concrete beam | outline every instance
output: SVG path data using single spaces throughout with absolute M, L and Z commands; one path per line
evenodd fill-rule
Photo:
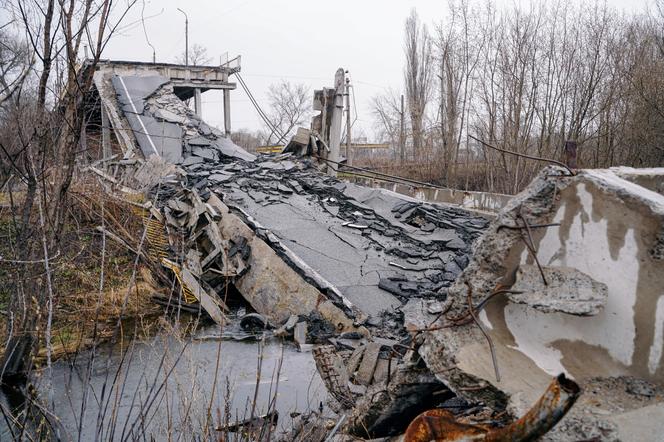
M 205 91 L 211 89 L 224 90 L 229 89 L 231 90 L 236 89 L 237 83 L 229 83 L 221 81 L 198 81 L 186 80 L 170 79 L 171 82 L 176 89 L 181 88 L 199 88 Z
M 230 240 L 242 237 L 246 239 L 250 248 L 249 266 L 251 270 L 235 281 L 235 286 L 256 311 L 266 317 L 274 324 L 284 324 L 291 315 L 306 315 L 317 310 L 321 316 L 336 326 L 340 332 L 353 331 L 369 334 L 364 327 L 356 327 L 353 322 L 340 308 L 336 306 L 317 289 L 306 281 L 294 270 L 267 244 L 260 238 L 236 215 L 230 212 L 228 207 L 216 196 L 212 195 L 207 202 L 222 216 L 218 223 L 222 238 Z

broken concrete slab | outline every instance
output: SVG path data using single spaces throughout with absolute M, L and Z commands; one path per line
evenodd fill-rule
M 546 279 L 546 286 L 537 266 L 523 264 L 517 269 L 515 282 L 511 290 L 523 292 L 508 295 L 510 301 L 527 305 L 545 313 L 560 312 L 575 315 L 588 316 L 597 315 L 605 305 L 608 297 L 608 290 L 606 284 L 600 283 L 576 269 L 567 267 L 543 267 L 543 272 Z
M 580 171 L 576 176 L 566 176 L 563 170 L 551 167 L 542 171 L 529 187 L 510 201 L 482 237 L 476 242 L 470 262 L 447 293 L 456 303 L 447 316 L 457 317 L 466 313 L 470 300 L 474 306 L 480 306 L 479 319 L 492 341 L 492 348 L 472 320 L 463 325 L 446 324 L 427 334 L 419 353 L 433 372 L 460 396 L 470 401 L 484 401 L 496 411 L 525 397 L 532 401 L 544 387 L 548 377 L 562 372 L 572 376 L 581 383 L 596 378 L 629 375 L 661 384 L 663 374 L 664 334 L 659 324 L 664 323 L 663 287 L 664 267 L 656 252 L 664 220 L 664 200 L 662 196 L 624 180 L 609 171 Z M 513 287 L 519 266 L 536 264 L 525 243 L 528 237 L 526 223 L 532 231 L 533 243 L 538 260 L 546 267 L 573 268 L 607 287 L 605 306 L 592 316 L 581 316 L 558 312 L 545 313 L 529 305 L 511 303 L 507 295 L 495 296 L 485 303 L 496 288 Z M 559 426 L 564 434 L 555 431 L 557 437 L 567 441 L 565 430 L 572 437 L 579 428 L 567 417 Z M 582 415 L 589 410 L 584 402 L 576 405 Z M 474 391 L 466 387 L 481 384 L 481 389 Z M 521 296 L 524 301 L 532 291 L 525 290 Z M 506 401 L 495 401 L 504 393 Z M 501 374 L 498 382 L 494 365 Z M 602 400 L 611 401 L 611 393 Z
M 303 321 L 299 322 L 295 325 L 294 332 L 294 340 L 298 346 L 300 351 L 307 351 L 311 349 L 311 345 L 307 343 L 307 323 Z
M 442 251 L 450 253 L 449 261 L 459 258 L 461 263 L 467 252 L 446 250 L 444 243 L 459 235 L 456 230 L 466 235 L 460 227 L 436 227 L 437 235 L 446 235 L 445 241 L 437 242 L 406 232 L 420 229 L 401 223 L 393 224 L 388 218 L 394 205 L 405 202 L 398 196 L 390 195 L 383 197 L 382 191 L 370 189 L 372 195 L 362 195 L 373 207 L 342 194 L 333 182 L 325 183 L 309 172 L 302 170 L 289 173 L 272 168 L 270 174 L 287 176 L 289 184 L 296 180 L 303 192 L 281 194 L 278 204 L 265 205 L 264 199 L 255 198 L 256 190 L 243 190 L 243 187 L 264 188 L 276 182 L 272 176 L 264 178 L 254 175 L 242 174 L 245 178 L 236 181 L 240 186 L 239 190 L 227 189 L 231 197 L 241 202 L 237 206 L 259 221 L 261 226 L 274 233 L 282 244 L 315 269 L 365 314 L 375 315 L 386 309 L 399 306 L 404 298 L 415 295 L 436 297 L 442 286 L 448 286 L 455 277 L 445 277 L 441 261 L 432 257 Z M 445 217 L 450 220 L 459 218 L 463 212 L 430 207 L 430 218 Z M 413 272 L 404 280 L 392 285 L 396 289 L 389 290 L 385 282 L 404 271 Z M 469 244 L 478 233 L 467 234 Z M 412 262 L 404 262 L 408 258 Z
M 213 142 L 206 138 L 201 136 L 197 136 L 197 137 L 190 138 L 186 140 L 189 145 L 196 146 L 210 146 L 214 143 Z
M 285 262 L 235 214 L 231 213 L 226 205 L 213 195 L 207 202 L 221 214 L 219 226 L 222 235 L 226 238 L 242 237 L 246 239 L 252 251 L 247 263 L 252 270 L 234 282 L 237 288 L 256 311 L 268 317 L 272 323 L 282 323 L 288 320 L 291 315 L 305 315 L 317 309 L 324 317 L 337 326 L 339 331 L 359 331 L 350 318 L 330 301 L 321 298 L 321 293 L 314 287 L 305 281 Z
M 227 157 L 239 158 L 245 161 L 253 161 L 255 157 L 227 139 L 219 136 L 219 132 L 196 119 L 195 115 L 175 96 L 173 89 L 164 76 L 115 76 L 111 80 L 117 93 L 122 112 L 129 123 L 145 157 L 152 155 L 163 155 L 167 161 L 177 164 L 181 163 L 184 150 L 182 138 L 185 133 L 187 137 L 187 146 L 213 146 L 215 150 Z M 157 98 L 150 98 L 150 112 L 145 111 L 147 98 L 158 94 Z M 211 159 L 207 154 L 206 158 Z
M 361 361 L 364 351 L 366 348 L 366 344 L 358 346 L 353 352 L 348 360 L 347 365 L 347 370 L 350 377 L 354 377 L 357 369 Z
M 214 142 L 214 146 L 217 148 L 220 153 L 228 157 L 232 157 L 244 160 L 245 161 L 252 162 L 256 160 L 256 156 L 248 152 L 236 145 L 231 141 L 225 138 L 219 138 Z
M 430 304 L 426 300 L 419 298 L 411 298 L 400 309 L 404 316 L 403 323 L 406 330 L 410 332 L 415 332 L 419 330 L 423 330 L 436 325 L 441 313 L 446 307 L 441 304 L 438 300 L 434 301 L 440 305 L 440 309 L 434 313 L 431 313 Z
M 620 440 L 626 442 L 637 442 L 649 440 L 654 440 L 653 437 L 658 437 L 664 434 L 664 403 L 658 403 L 609 417 L 606 419 L 615 424 L 617 428 L 617 435 Z
M 217 157 L 217 152 L 212 149 L 207 148 L 198 146 L 194 147 L 193 146 L 191 153 L 195 156 L 201 157 L 207 160 L 215 161 Z
M 143 113 L 145 105 L 145 99 L 154 94 L 162 85 L 166 84 L 169 80 L 165 77 L 157 75 L 141 76 L 125 76 L 113 75 L 112 80 L 113 85 L 118 95 L 118 100 L 122 105 L 125 113 L 138 115 Z
M 189 156 L 182 162 L 182 166 L 184 166 L 185 167 L 203 163 L 205 161 L 202 157 L 190 156 Z
M 209 181 L 215 183 L 219 183 L 226 182 L 232 179 L 235 175 L 231 173 L 222 172 L 218 173 L 210 174 L 208 178 Z
M 146 158 L 152 155 L 157 155 L 163 158 L 167 162 L 176 164 L 182 162 L 182 131 L 179 126 L 171 123 L 160 122 L 151 117 L 138 115 L 128 115 L 127 117 L 131 127 L 133 130 L 141 150 Z
M 362 359 L 355 375 L 355 380 L 362 385 L 367 385 L 371 384 L 381 348 L 381 344 L 374 342 L 369 342 L 364 350 Z
M 151 114 L 158 120 L 162 120 L 170 123 L 183 124 L 186 122 L 187 118 L 177 114 L 166 109 L 157 109 Z

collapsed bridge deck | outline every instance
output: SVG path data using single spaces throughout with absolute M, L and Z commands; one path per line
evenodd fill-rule
M 343 183 L 322 174 L 311 163 L 283 155 L 256 157 L 236 146 L 219 131 L 207 125 L 174 94 L 174 86 L 167 78 L 156 75 L 118 75 L 113 71 L 97 77 L 98 89 L 102 91 L 103 105 L 114 109 L 120 123 L 127 123 L 144 158 L 154 156 L 178 166 L 182 186 L 195 192 L 205 201 L 213 194 L 248 224 L 294 269 L 328 295 L 342 307 L 352 304 L 363 316 L 376 315 L 384 310 L 399 306 L 410 296 L 444 297 L 445 290 L 467 264 L 471 241 L 489 224 L 487 220 L 464 210 L 423 203 L 391 192 Z M 164 203 L 163 209 L 167 219 L 173 209 Z M 159 177 L 151 176 L 150 184 L 159 184 Z M 265 296 L 265 287 L 253 287 Z M 239 277 L 236 286 L 243 286 Z

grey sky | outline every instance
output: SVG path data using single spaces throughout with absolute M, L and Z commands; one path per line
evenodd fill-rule
M 189 47 L 196 43 L 205 46 L 216 65 L 221 57 L 242 55 L 242 75 L 261 105 L 266 106 L 266 92 L 269 85 L 283 78 L 293 82 L 302 82 L 315 89 L 332 84 L 334 73 L 339 66 L 349 70 L 356 94 L 358 125 L 371 134 L 372 119 L 368 106 L 370 97 L 389 87 L 401 88 L 403 60 L 402 42 L 404 21 L 412 7 L 416 8 L 422 20 L 430 26 L 445 19 L 447 1 L 443 0 L 365 0 L 324 2 L 311 0 L 198 0 L 189 2 L 173 0 L 145 1 L 146 33 L 156 49 L 157 61 L 172 62 L 184 49 L 184 17 L 176 8 L 182 8 L 189 16 Z M 150 61 L 153 53 L 146 41 L 140 21 L 142 5 L 141 0 L 125 21 L 125 29 L 110 42 L 104 54 L 104 58 Z M 246 128 L 254 130 L 261 126 L 260 120 L 242 89 L 231 92 L 233 129 Z M 203 117 L 211 124 L 222 126 L 221 93 L 209 91 L 203 94 Z M 645 8 L 648 0 L 607 0 L 610 6 L 635 11 Z M 518 0 L 500 0 L 499 4 L 507 7 L 517 4 Z

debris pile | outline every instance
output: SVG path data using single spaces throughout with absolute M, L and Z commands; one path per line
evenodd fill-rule
M 313 159 L 296 157 L 293 153 L 257 157 L 240 149 L 198 118 L 173 93 L 172 86 L 158 77 L 114 77 L 111 81 L 117 96 L 117 103 L 99 86 L 104 104 L 126 118 L 146 161 L 121 163 L 133 169 L 132 178 L 146 187 L 171 246 L 163 263 L 174 271 L 185 294 L 190 293 L 215 320 L 223 322 L 223 295 L 231 284 L 257 313 L 246 317 L 245 326 L 271 328 L 276 336 L 291 336 L 303 352 L 311 349 L 319 372 L 333 399 L 330 404 L 340 418 L 326 430 L 368 438 L 406 434 L 406 440 L 452 439 L 448 435 L 489 440 L 508 436 L 517 441 L 541 436 L 553 440 L 623 437 L 635 410 L 643 409 L 651 416 L 663 416 L 662 397 L 664 338 L 663 248 L 664 196 L 628 181 L 630 171 L 581 171 L 570 177 L 563 169 L 548 167 L 523 193 L 513 198 L 493 221 L 458 207 L 429 204 L 384 190 L 361 187 L 323 175 Z M 298 434 L 320 427 L 321 414 L 303 415 Z M 322 440 L 329 432 L 318 431 L 316 440 Z M 610 388 L 618 384 L 625 398 Z

